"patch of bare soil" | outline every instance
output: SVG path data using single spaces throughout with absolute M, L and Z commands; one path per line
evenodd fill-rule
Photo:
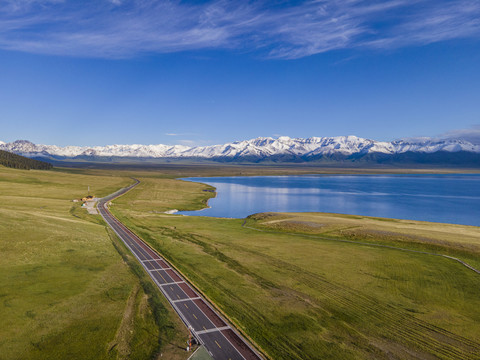
M 321 228 L 325 227 L 325 224 L 317 223 L 313 222 L 301 221 L 286 221 L 285 224 L 297 225 L 314 228 Z

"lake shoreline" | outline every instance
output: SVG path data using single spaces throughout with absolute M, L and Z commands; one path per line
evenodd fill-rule
M 255 213 L 272 212 L 312 212 L 342 214 L 404 220 L 411 220 L 461 225 L 480 226 L 480 222 L 474 214 L 480 214 L 480 189 L 480 174 L 395 174 L 385 175 L 364 174 L 356 175 L 310 174 L 308 175 L 206 177 L 182 178 L 181 180 L 209 185 L 216 188 L 216 197 L 209 199 L 205 208 L 195 211 L 180 211 L 179 215 L 233 218 L 244 218 Z

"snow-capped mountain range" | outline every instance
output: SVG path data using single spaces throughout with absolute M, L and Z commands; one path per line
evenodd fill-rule
M 180 145 L 114 145 L 87 147 L 73 146 L 60 147 L 53 145 L 42 145 L 23 140 L 7 143 L 0 141 L 0 149 L 28 157 L 62 159 L 110 157 L 149 158 L 182 158 L 223 159 L 266 159 L 274 157 L 294 158 L 303 160 L 338 157 L 345 158 L 353 156 L 357 158 L 370 154 L 377 154 L 392 155 L 409 153 L 430 154 L 441 152 L 455 153 L 464 152 L 480 154 L 480 145 L 459 139 L 443 139 L 421 138 L 383 142 L 352 136 L 297 138 L 282 136 L 277 138 L 263 137 L 219 145 L 192 147 Z

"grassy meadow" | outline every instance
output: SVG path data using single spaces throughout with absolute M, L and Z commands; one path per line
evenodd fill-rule
M 131 183 L 130 175 L 140 178 L 140 185 L 114 202 L 111 209 L 117 216 L 168 259 L 250 339 L 271 359 L 480 359 L 480 275 L 451 259 L 422 253 L 418 251 L 454 256 L 480 269 L 480 228 L 476 227 L 317 213 L 258 214 L 245 219 L 227 219 L 166 215 L 163 211 L 202 209 L 213 194 L 211 186 L 177 180 L 173 177 L 219 175 L 266 175 L 344 171 L 335 169 L 241 166 L 189 166 L 168 164 L 156 169 L 55 169 L 51 171 L 0 169 L 0 254 L 0 317 L 0 359 L 186 359 L 188 355 L 183 349 L 187 336 L 186 329 L 135 259 L 97 215 L 90 215 L 72 200 L 86 195 L 88 185 L 95 196 L 104 196 Z
M 71 200 L 87 195 L 87 186 L 95 196 L 104 196 L 133 182 L 129 177 L 108 175 L 85 175 L 78 171 L 64 171 L 14 170 L 0 166 L 0 298 L 0 359 L 150 359 L 156 352 L 163 353 L 171 359 L 185 359 L 185 352 L 180 349 L 186 337 L 185 331 L 170 308 L 156 292 L 145 274 L 135 268 L 135 263 L 121 243 L 105 226 L 99 216 L 92 216 Z
M 479 268 L 480 228 L 474 227 L 325 214 L 261 214 L 244 220 L 168 215 L 161 213 L 170 209 L 200 209 L 212 194 L 206 185 L 149 176 L 135 189 L 115 201 L 112 210 L 123 221 L 166 257 L 271 359 L 478 359 L 480 352 L 480 275 L 450 259 L 404 250 L 428 251 L 457 257 Z

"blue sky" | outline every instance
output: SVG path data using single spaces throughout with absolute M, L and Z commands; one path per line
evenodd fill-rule
M 295 137 L 353 135 L 380 140 L 425 136 L 480 136 L 480 2 L 476 0 L 388 0 L 248 1 L 56 0 L 2 0 L 0 4 L 0 140 L 28 139 L 36 143 L 64 145 L 102 145 L 120 143 L 207 145 L 264 136 L 285 135 Z

